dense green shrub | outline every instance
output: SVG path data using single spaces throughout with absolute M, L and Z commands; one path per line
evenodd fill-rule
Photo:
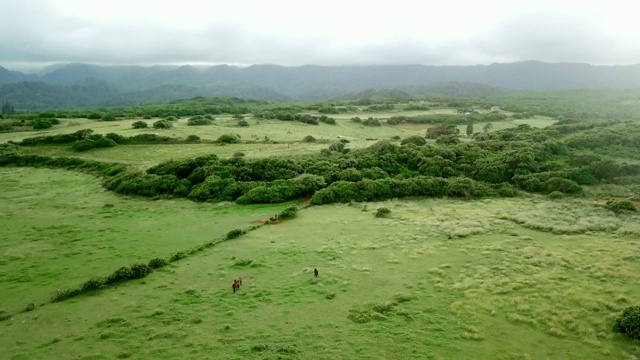
M 309 135 L 303 138 L 303 142 L 316 142 L 316 140 L 313 136 Z
M 91 149 L 98 148 L 112 147 L 117 145 L 117 143 L 111 139 L 103 137 L 101 137 L 96 140 L 87 139 L 75 142 L 71 147 L 74 151 L 82 152 L 87 151 Z
M 552 192 L 557 191 L 564 193 L 577 193 L 582 191 L 582 187 L 574 181 L 564 178 L 556 177 L 552 177 L 545 182 L 544 185 L 548 193 Z
M 549 198 L 554 199 L 559 199 L 564 197 L 564 193 L 563 193 L 559 191 L 554 191 L 549 194 Z
M 105 287 L 106 283 L 106 279 L 105 279 L 101 277 L 95 277 L 90 279 L 83 284 L 80 291 L 84 292 L 101 289 L 101 288 Z
M 412 144 L 418 146 L 422 146 L 426 144 L 426 139 L 423 137 L 418 135 L 414 135 L 404 139 L 401 141 L 401 145 L 403 145 Z
M 166 120 L 160 120 L 153 123 L 153 128 L 160 129 L 168 129 L 173 127 L 173 123 L 171 121 L 164 119 Z
M 321 117 L 320 115 L 319 121 L 324 123 L 332 125 L 336 125 L 336 119 L 329 117 L 325 116 L 327 115 L 322 115 Z
M 277 180 L 254 187 L 235 200 L 239 204 L 264 203 L 279 203 L 298 198 L 309 196 L 326 185 L 323 176 L 304 174 L 288 180 Z
M 138 171 L 129 170 L 120 173 L 104 180 L 103 185 L 106 189 L 119 193 L 129 195 L 135 195 L 153 197 L 163 195 L 171 195 L 179 185 L 185 185 L 174 175 L 164 175 L 146 174 Z
M 390 209 L 389 209 L 385 207 L 380 207 L 382 208 L 378 208 L 375 214 L 375 217 L 381 218 L 383 217 L 387 217 L 389 216 L 391 212 Z
M 113 140 L 116 144 L 123 144 L 127 142 L 128 138 L 116 133 L 109 133 L 105 135 L 105 138 Z
M 443 136 L 455 136 L 459 135 L 459 129 L 454 125 L 448 124 L 444 124 L 429 128 L 426 133 L 426 139 L 437 139 Z
M 196 201 L 205 201 L 209 200 L 218 202 L 221 201 L 234 201 L 242 194 L 242 190 L 239 184 L 232 178 L 221 178 L 217 176 L 208 176 L 204 182 L 195 186 L 188 195 L 189 198 Z
M 176 139 L 166 136 L 161 136 L 154 134 L 141 134 L 131 137 L 127 138 L 126 144 L 161 144 L 176 143 L 177 141 Z
M 636 212 L 638 211 L 636 206 L 635 205 L 631 200 L 624 199 L 622 200 L 610 200 L 606 202 L 606 208 L 613 211 L 617 213 L 623 212 L 625 211 Z
M 640 339 L 640 306 L 632 306 L 624 309 L 622 313 L 615 321 L 613 327 L 613 331 L 621 333 L 626 335 L 634 339 Z
M 63 134 L 47 136 L 39 136 L 31 138 L 26 138 L 22 140 L 19 144 L 22 146 L 30 146 L 48 144 L 60 144 L 73 143 L 77 141 L 87 139 L 94 131 L 90 129 L 82 129 L 70 134 Z
M 437 144 L 442 144 L 453 145 L 461 143 L 461 141 L 457 135 L 444 135 L 439 137 L 438 137 L 436 141 Z
M 230 240 L 236 238 L 245 234 L 245 231 L 244 231 L 240 229 L 233 229 L 226 234 L 226 240 Z
M 197 126 L 208 125 L 212 124 L 212 120 L 204 117 L 202 116 L 191 117 L 187 122 L 187 126 Z
M 67 289 L 65 290 L 59 290 L 55 292 L 51 299 L 51 302 L 59 302 L 76 296 L 80 294 L 81 294 L 82 290 L 80 289 Z
M 238 120 L 238 121 L 237 125 L 241 127 L 245 127 L 249 126 L 249 123 L 245 120 L 241 119 L 243 120 Z
M 278 214 L 278 218 L 285 219 L 290 219 L 296 217 L 297 215 L 298 208 L 295 206 L 291 206 L 286 208 Z
M 238 138 L 234 135 L 230 134 L 223 134 L 225 135 L 221 135 L 216 141 L 218 143 L 226 143 L 230 144 L 233 143 L 237 143 L 239 142 Z
M 161 268 L 167 265 L 168 265 L 168 261 L 162 258 L 153 258 L 155 259 L 151 259 L 148 264 L 148 267 L 152 269 L 156 269 Z
M 30 122 L 33 128 L 34 129 L 42 130 L 44 129 L 48 129 L 52 127 L 52 123 L 47 119 L 37 119 Z
M 371 117 L 361 122 L 363 125 L 370 126 L 375 126 L 373 127 L 381 126 L 381 125 L 378 119 L 375 119 Z
M 137 121 L 132 123 L 132 127 L 135 129 L 140 129 L 147 128 L 148 126 L 147 122 L 143 121 Z
M 171 262 L 175 262 L 180 260 L 186 258 L 186 254 L 183 254 L 185 253 L 180 251 L 175 253 L 169 258 L 170 263 Z
M 186 137 L 185 142 L 188 143 L 199 143 L 201 139 L 199 136 L 195 135 L 190 135 Z

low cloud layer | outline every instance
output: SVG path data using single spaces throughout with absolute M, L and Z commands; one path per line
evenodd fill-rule
M 532 60 L 617 65 L 640 63 L 640 28 L 636 26 L 630 2 L 566 2 L 562 4 L 542 1 L 517 1 L 490 0 L 482 2 L 450 1 L 444 4 L 417 3 L 413 1 L 399 0 L 384 6 L 369 3 L 329 1 L 313 4 L 296 1 L 245 1 L 228 3 L 186 0 L 164 4 L 152 1 L 122 1 L 42 0 L 26 1 L 6 0 L 0 20 L 0 65 L 10 68 L 30 68 L 52 63 L 80 62 L 102 64 L 229 64 L 339 65 L 398 64 L 467 65 Z

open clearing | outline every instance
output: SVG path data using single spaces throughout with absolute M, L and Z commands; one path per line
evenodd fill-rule
M 610 330 L 614 316 L 640 296 L 638 218 L 617 216 L 589 200 L 552 201 L 539 196 L 469 201 L 427 199 L 316 206 L 301 210 L 296 218 L 277 225 L 267 225 L 154 272 L 150 276 L 59 303 L 45 303 L 53 288 L 75 286 L 95 275 L 106 275 L 121 266 L 191 248 L 236 228 L 245 227 L 285 207 L 198 204 L 184 201 L 156 201 L 118 196 L 104 192 L 92 176 L 56 170 L 4 168 L 0 173 L 1 184 L 7 184 L 0 199 L 2 234 L 0 256 L 2 309 L 13 316 L 1 322 L 3 358 L 21 359 L 58 358 L 102 359 L 125 358 L 147 359 L 337 358 L 530 359 L 631 359 L 640 357 L 640 344 Z M 375 209 L 383 206 L 391 209 L 391 218 L 374 218 Z M 233 295 L 230 284 L 238 275 L 244 278 L 243 288 Z M 18 312 L 32 301 L 37 307 L 29 312 Z M 314 267 L 321 271 L 318 280 L 311 278 Z M 535 230 L 541 222 L 548 225 L 545 231 Z

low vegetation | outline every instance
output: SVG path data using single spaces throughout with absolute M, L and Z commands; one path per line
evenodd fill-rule
M 0 252 L 0 319 L 4 328 L 0 344 L 11 358 L 74 357 L 163 358 L 216 356 L 222 358 L 467 358 L 554 358 L 560 353 L 569 358 L 638 358 L 638 256 L 640 176 L 639 125 L 569 112 L 567 104 L 543 105 L 512 95 L 499 98 L 396 100 L 370 98 L 330 103 L 273 103 L 205 98 L 133 109 L 82 110 L 90 118 L 72 126 L 68 113 L 22 114 L 0 122 L 13 124 L 0 145 L 0 227 L 7 229 Z M 53 335 L 43 321 L 67 324 Z M 51 126 L 34 133 L 33 123 L 48 122 Z M 230 284 L 241 276 L 244 282 L 234 294 Z M 153 160 L 132 162 L 131 152 Z M 151 127 L 155 123 L 170 124 L 170 130 Z M 179 153 L 188 147 L 197 157 Z

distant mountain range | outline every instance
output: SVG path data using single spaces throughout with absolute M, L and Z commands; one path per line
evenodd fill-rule
M 17 109 L 29 109 L 33 110 L 63 108 L 127 106 L 148 103 L 157 103 L 198 96 L 230 96 L 269 100 L 311 100 L 348 99 L 368 90 L 395 89 L 410 95 L 491 96 L 507 91 L 540 91 L 581 88 L 610 88 L 619 89 L 640 87 L 640 65 L 618 66 L 600 66 L 570 63 L 548 63 L 530 61 L 515 63 L 468 66 L 381 65 L 373 66 L 312 66 L 288 67 L 273 65 L 256 65 L 247 67 L 219 66 L 144 67 L 140 66 L 103 66 L 83 64 L 58 65 L 45 69 L 37 74 L 27 74 L 0 67 L 0 102 L 11 101 Z

